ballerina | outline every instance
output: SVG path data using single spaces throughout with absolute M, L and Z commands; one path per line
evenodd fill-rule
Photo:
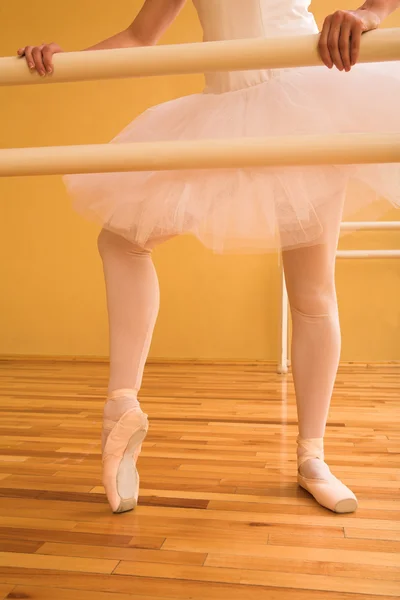
M 323 439 L 339 360 L 341 339 L 335 284 L 335 259 L 342 216 L 356 213 L 357 205 L 345 202 L 346 184 L 351 178 L 367 184 L 372 194 L 363 194 L 362 204 L 384 195 L 393 205 L 400 205 L 400 165 L 334 165 L 161 172 L 87 174 L 66 176 L 65 182 L 79 212 L 100 222 L 99 248 L 104 267 L 110 330 L 110 382 L 104 410 L 103 447 L 103 481 L 111 509 L 118 514 L 136 507 L 140 482 L 136 464 L 149 424 L 137 398 L 159 308 L 158 280 L 150 255 L 155 246 L 177 235 L 191 233 L 216 252 L 228 250 L 263 252 L 278 248 L 282 253 L 293 322 L 292 364 L 298 414 L 298 481 L 323 507 L 339 513 L 353 512 L 358 504 L 354 493 L 335 477 L 324 460 Z M 326 18 L 319 40 L 319 53 L 326 66 L 207 74 L 205 91 L 150 108 L 120 133 L 112 143 L 320 133 L 400 131 L 400 62 L 380 65 L 357 65 L 362 33 L 378 27 L 384 19 L 400 6 L 400 0 L 368 0 L 355 11 L 339 10 Z M 258 37 L 272 37 L 319 33 L 307 0 L 193 0 L 203 28 L 205 41 Z M 186 0 L 146 0 L 130 27 L 89 49 L 94 50 L 155 44 L 184 6 Z M 21 48 L 17 53 L 42 76 L 53 73 L 53 55 L 63 50 L 56 44 Z M 377 108 L 385 101 L 384 111 Z

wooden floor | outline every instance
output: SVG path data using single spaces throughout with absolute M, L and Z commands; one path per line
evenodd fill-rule
M 99 436 L 107 370 L 105 364 L 70 362 L 4 362 L 0 362 L 0 599 L 67 600 L 366 600 L 400 597 L 400 366 L 343 367 L 339 375 L 327 433 L 326 449 L 333 471 L 354 489 L 361 503 L 356 515 L 335 515 L 316 505 L 307 493 L 297 487 L 295 459 L 296 418 L 292 382 L 261 364 L 151 364 L 147 370 L 141 404 L 149 414 L 151 426 L 139 464 L 141 476 L 140 507 L 133 513 L 111 515 L 99 484 L 101 467 Z

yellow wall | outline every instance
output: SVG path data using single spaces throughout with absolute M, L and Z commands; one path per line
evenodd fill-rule
M 107 355 L 107 325 L 101 267 L 96 250 L 97 228 L 74 215 L 59 177 L 32 177 L 0 180 L 1 215 L 0 306 L 0 354 Z M 177 239 L 154 252 L 162 289 L 162 307 L 151 353 L 155 357 L 275 359 L 277 350 L 279 303 L 278 256 L 215 256 L 193 239 Z M 0 100 L 0 147 L 14 147 L 106 142 L 138 114 L 149 106 L 202 89 L 202 76 L 185 76 L 154 79 L 73 84 L 2 89 Z M 399 261 L 347 261 L 338 264 L 338 284 L 344 337 L 343 360 L 379 360 L 400 359 L 399 312 Z M 71 0 L 64 2 L 41 0 L 39 11 L 36 3 L 3 3 L 0 7 L 0 56 L 12 55 L 20 45 L 57 40 L 65 49 L 76 50 L 96 42 L 125 27 L 142 3 L 137 0 L 121 0 L 111 3 L 106 0 Z M 162 42 L 170 43 L 200 40 L 201 34 L 193 6 L 189 3 Z M 398 234 L 360 234 L 370 247 L 395 247 Z M 317 19 L 339 6 L 331 0 L 319 0 L 314 3 Z M 400 13 L 386 22 L 388 26 L 400 25 Z M 359 238 L 346 240 L 346 247 L 357 247 Z M 340 7 L 355 8 L 347 0 Z M 400 218 L 393 210 L 389 217 Z

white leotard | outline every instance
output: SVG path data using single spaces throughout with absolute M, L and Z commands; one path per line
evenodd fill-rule
M 310 0 L 193 0 L 203 29 L 204 41 L 209 41 L 263 37 L 275 37 L 285 35 L 297 35 L 318 33 L 318 28 L 313 15 L 309 12 Z M 207 86 L 210 90 L 219 92 L 237 89 L 263 82 L 270 78 L 271 73 L 267 71 L 246 71 L 248 72 L 212 73 L 206 75 Z

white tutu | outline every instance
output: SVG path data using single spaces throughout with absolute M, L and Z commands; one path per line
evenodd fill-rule
M 292 248 L 301 245 L 321 242 L 329 222 L 332 206 L 351 178 L 367 184 L 361 195 L 352 195 L 345 203 L 345 217 L 354 216 L 364 205 L 383 197 L 395 205 L 400 205 L 400 164 L 377 164 L 373 165 L 344 165 L 148 172 L 136 172 L 72 175 L 64 178 L 78 211 L 106 228 L 142 245 L 151 238 L 167 235 L 190 233 L 196 236 L 207 246 L 218 252 L 226 250 L 266 250 L 277 247 Z M 372 132 L 400 132 L 400 62 L 381 65 L 356 65 L 350 73 L 319 67 L 311 67 L 273 71 L 269 80 L 257 85 L 223 93 L 201 93 L 174 100 L 147 110 L 114 139 L 113 143 L 288 135 Z

